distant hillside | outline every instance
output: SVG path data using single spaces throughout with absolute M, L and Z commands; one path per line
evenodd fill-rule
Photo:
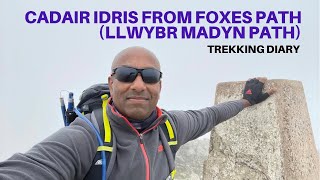
M 203 166 L 203 162 L 207 159 L 208 153 L 209 143 L 209 139 L 202 139 L 198 140 L 194 140 L 189 142 L 183 146 L 181 147 L 176 156 L 176 165 L 177 173 L 175 177 L 176 180 L 200 180 L 202 177 Z

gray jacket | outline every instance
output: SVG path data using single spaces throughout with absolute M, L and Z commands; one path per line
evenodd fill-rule
M 115 139 L 115 143 L 110 165 L 107 172 L 108 179 L 115 180 L 133 179 L 138 180 L 161 180 L 166 178 L 169 174 L 169 167 L 171 163 L 166 152 L 168 148 L 167 140 L 161 134 L 159 126 L 167 117 L 171 118 L 176 128 L 178 145 L 173 149 L 176 151 L 184 144 L 210 131 L 216 125 L 234 116 L 243 109 L 242 101 L 238 100 L 224 103 L 199 110 L 179 111 L 172 111 L 164 112 L 144 133 L 140 134 L 123 118 L 113 111 L 109 104 L 107 112 Z M 7 160 L 0 163 L 0 179 L 3 180 L 56 180 L 60 179 L 67 180 L 79 180 L 83 179 L 90 168 L 98 146 L 97 139 L 92 129 L 82 120 L 77 118 L 70 126 L 61 129 L 32 148 L 26 153 L 17 153 Z M 162 145 L 164 150 L 158 149 Z

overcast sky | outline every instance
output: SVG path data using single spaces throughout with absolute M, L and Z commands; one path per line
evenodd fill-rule
M 197 109 L 212 105 L 214 101 L 216 83 L 231 81 L 244 81 L 251 77 L 265 76 L 271 79 L 283 79 L 298 80 L 303 83 L 317 148 L 319 149 L 320 145 L 319 100 L 319 29 L 318 4 L 317 0 L 312 0 L 307 3 L 300 1 L 253 1 L 222 1 L 204 1 L 200 3 L 191 0 L 185 1 L 131 1 L 44 1 L 38 2 L 29 0 L 21 1 L 14 0 L 8 1 L 0 0 L 0 14 L 2 18 L 0 26 L 0 108 L 2 112 L 0 130 L 0 139 L 1 145 L 0 160 L 4 160 L 16 152 L 24 152 L 63 126 L 59 102 L 60 90 L 68 90 L 74 92 L 77 99 L 82 91 L 93 84 L 105 82 L 110 72 L 110 67 L 113 57 L 121 50 L 127 47 L 136 45 L 143 46 L 153 51 L 161 62 L 163 74 L 163 86 L 159 106 L 167 110 L 178 109 L 184 110 L 191 109 Z M 92 24 L 62 25 L 27 24 L 24 19 L 24 14 L 29 11 L 54 10 L 62 12 L 68 10 L 84 10 L 88 11 L 101 10 L 111 11 L 116 10 L 189 10 L 193 11 L 200 10 L 208 11 L 213 10 L 285 10 L 302 11 L 301 39 L 297 40 L 235 40 L 231 39 L 205 40 L 152 40 L 148 39 L 116 40 L 101 41 L 98 35 L 99 25 Z M 293 44 L 301 46 L 298 54 L 208 54 L 207 44 Z

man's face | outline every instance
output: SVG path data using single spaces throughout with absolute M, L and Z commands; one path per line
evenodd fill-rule
M 111 96 L 113 100 L 114 104 L 119 112 L 125 116 L 134 119 L 138 120 L 142 120 L 150 116 L 153 110 L 155 110 L 158 101 L 160 96 L 161 86 L 161 81 L 151 84 L 145 83 L 142 78 L 140 72 L 133 82 L 122 82 L 117 79 L 113 76 L 109 76 L 108 80 Z M 135 52 L 130 52 L 119 57 L 117 62 L 113 68 L 124 66 L 131 67 L 139 69 L 151 68 L 160 69 L 159 65 L 155 59 L 155 57 L 150 55 L 148 52 L 138 50 Z

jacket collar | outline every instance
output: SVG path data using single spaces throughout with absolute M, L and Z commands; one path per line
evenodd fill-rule
M 109 117 L 110 120 L 114 122 L 117 126 L 122 127 L 120 128 L 130 129 L 130 131 L 140 134 L 136 129 L 130 122 L 126 117 L 121 114 L 116 109 L 112 104 L 112 98 L 109 98 L 108 103 L 107 109 L 107 113 Z M 152 128 L 153 129 L 157 127 L 159 125 L 163 123 L 164 123 L 167 118 L 167 115 L 162 113 L 162 110 L 158 107 L 156 107 L 157 117 L 150 125 L 150 126 L 145 129 L 142 133 L 146 131 L 148 131 Z

